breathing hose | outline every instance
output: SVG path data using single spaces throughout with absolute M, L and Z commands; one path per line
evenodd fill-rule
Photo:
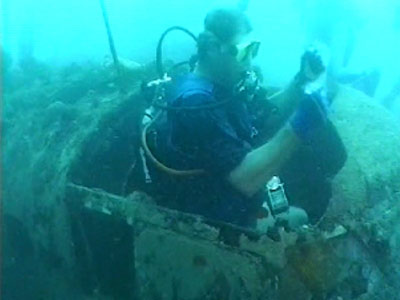
M 154 101 L 158 98 L 155 95 L 153 103 L 153 107 L 161 109 L 152 120 L 143 127 L 141 138 L 142 146 L 145 153 L 158 169 L 168 174 L 179 177 L 194 176 L 204 175 L 206 171 L 202 169 L 182 170 L 173 169 L 160 162 L 153 154 L 150 149 L 147 142 L 147 134 L 149 129 L 160 117 L 164 111 L 189 110 L 212 109 L 225 105 L 231 101 L 231 99 L 224 100 L 217 103 L 192 107 L 173 107 Z M 164 78 L 165 74 L 162 58 L 162 48 L 163 42 L 167 34 L 174 30 L 183 31 L 189 35 L 197 42 L 196 36 L 188 30 L 183 27 L 177 26 L 173 26 L 164 31 L 158 42 L 156 53 L 156 65 L 159 78 Z M 266 99 L 270 100 L 280 95 L 284 91 L 281 90 Z M 191 62 L 191 61 L 187 62 L 182 62 L 172 66 L 175 68 Z M 161 88 L 158 85 L 157 88 Z
M 149 123 L 145 125 L 142 131 L 142 137 L 141 135 L 142 145 L 144 150 L 146 154 L 155 165 L 156 167 L 165 172 L 171 175 L 181 177 L 192 176 L 196 176 L 201 175 L 205 173 L 205 171 L 201 169 L 185 170 L 178 170 L 171 168 L 168 167 L 159 161 L 153 154 L 149 148 L 147 142 L 147 134 L 148 130 L 158 119 L 161 116 L 162 112 L 161 110 Z
M 191 32 L 185 28 L 180 26 L 174 26 L 169 28 L 165 31 L 164 32 L 160 38 L 157 46 L 156 55 L 156 60 L 157 72 L 159 76 L 159 78 L 163 78 L 165 71 L 163 66 L 162 57 L 162 48 L 163 42 L 166 36 L 172 31 L 182 31 L 186 33 L 194 39 L 197 44 L 197 37 Z
M 157 114 L 149 123 L 145 125 L 142 131 L 141 140 L 143 149 L 145 153 L 155 165 L 159 169 L 164 172 L 171 175 L 180 177 L 204 175 L 206 173 L 204 169 L 183 170 L 179 170 L 168 167 L 157 159 L 153 154 L 150 149 L 147 142 L 147 134 L 150 127 L 159 119 L 163 112 L 164 106 L 162 106 L 160 111 Z M 213 108 L 220 106 L 221 104 L 225 104 L 231 100 L 227 100 L 220 103 L 210 105 L 206 106 L 202 106 L 202 109 Z M 285 91 L 281 90 L 268 97 L 267 100 L 270 100 L 279 96 Z M 199 109 L 199 107 L 195 107 L 195 109 Z M 178 107 L 174 109 L 179 109 Z

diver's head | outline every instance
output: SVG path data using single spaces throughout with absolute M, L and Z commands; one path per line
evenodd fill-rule
M 242 74 L 250 68 L 251 64 L 251 59 L 256 55 L 259 46 L 259 42 L 245 42 L 252 29 L 250 22 L 246 15 L 241 11 L 234 9 L 219 9 L 211 12 L 206 16 L 204 24 L 205 30 L 199 35 L 198 42 L 198 55 L 199 69 L 217 83 L 230 88 L 238 82 Z

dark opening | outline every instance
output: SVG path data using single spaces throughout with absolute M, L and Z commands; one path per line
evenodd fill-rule
M 133 228 L 120 219 L 90 210 L 77 208 L 71 210 L 72 222 L 72 230 L 76 257 L 80 276 L 79 280 L 83 291 L 89 295 L 103 295 L 110 296 L 114 299 L 134 299 L 134 279 L 135 275 L 134 258 L 134 247 Z
M 39 277 L 38 266 L 36 262 L 33 244 L 26 227 L 21 221 L 10 215 L 6 214 L 2 216 L 1 224 L 2 236 L 1 279 L 1 293 L 0 298 L 5 300 L 31 299 L 40 295 L 40 290 L 43 284 Z
M 285 189 L 289 200 L 292 205 L 301 207 L 306 210 L 309 216 L 311 223 L 315 223 L 322 217 L 326 210 L 332 195 L 331 180 L 339 171 L 343 166 L 347 158 L 347 154 L 344 146 L 336 130 L 332 124 L 328 123 L 326 127 L 315 135 L 308 145 L 301 146 L 288 162 L 284 166 L 280 177 L 285 184 Z
M 104 117 L 96 132 L 85 141 L 79 156 L 73 164 L 69 176 L 69 180 L 74 183 L 91 188 L 100 188 L 108 192 L 119 195 L 125 194 L 126 184 L 134 166 L 139 162 L 140 128 L 140 123 L 144 107 L 144 102 L 141 96 L 139 95 L 127 100 L 115 111 Z
M 135 279 L 133 227 L 127 224 L 125 220 L 84 208 L 71 201 L 66 201 L 70 205 L 69 210 L 71 217 L 72 234 L 78 270 L 80 275 L 79 281 L 84 292 L 92 297 L 108 296 L 114 299 L 135 299 Z M 136 169 L 132 168 L 139 160 L 140 124 L 145 104 L 143 97 L 139 94 L 124 102 L 119 107 L 105 115 L 100 123 L 96 132 L 89 136 L 81 147 L 80 153 L 73 163 L 67 178 L 70 182 L 90 188 L 99 188 L 107 192 L 118 195 L 125 195 L 127 181 Z

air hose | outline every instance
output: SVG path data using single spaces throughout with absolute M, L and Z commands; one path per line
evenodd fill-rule
M 147 134 L 149 129 L 160 117 L 164 111 L 190 110 L 213 109 L 225 105 L 233 100 L 230 99 L 224 100 L 217 103 L 191 107 L 171 107 L 157 101 L 159 99 L 158 94 L 160 87 L 161 86 L 157 85 L 157 91 L 155 94 L 153 101 L 153 107 L 160 109 L 154 118 L 145 125 L 142 131 L 141 140 L 143 149 L 148 158 L 151 160 L 158 169 L 170 175 L 181 177 L 205 175 L 206 171 L 202 169 L 182 170 L 173 169 L 160 162 L 153 154 L 150 149 L 147 142 Z M 196 36 L 188 30 L 179 26 L 173 26 L 164 31 L 158 42 L 156 53 L 156 62 L 157 72 L 161 81 L 163 81 L 166 76 L 162 59 L 162 48 L 163 42 L 167 34 L 174 30 L 183 31 L 189 35 L 197 42 Z M 176 64 L 171 68 L 175 68 L 188 63 L 193 65 L 193 60 Z M 280 91 L 267 98 L 267 101 L 280 95 L 284 91 Z
M 165 31 L 164 32 L 160 38 L 157 46 L 156 55 L 156 60 L 157 72 L 159 76 L 159 78 L 163 78 L 165 73 L 165 71 L 163 65 L 162 48 L 163 42 L 165 38 L 171 31 L 175 31 L 175 30 L 184 32 L 193 38 L 196 43 L 197 43 L 197 37 L 191 32 L 185 28 L 180 26 L 174 26 L 169 28 Z M 174 67 L 185 64 L 190 62 L 183 62 L 174 66 Z
M 144 150 L 146 154 L 155 165 L 157 168 L 171 175 L 181 177 L 192 176 L 196 176 L 201 175 L 205 173 L 205 171 L 201 169 L 185 170 L 178 170 L 168 167 L 159 161 L 153 154 L 149 148 L 147 142 L 147 134 L 148 130 L 160 117 L 163 112 L 159 111 L 157 115 L 147 124 L 144 127 L 142 131 L 142 137 L 141 135 L 142 145 Z
M 142 131 L 141 140 L 143 149 L 145 153 L 150 159 L 158 169 L 168 174 L 179 177 L 194 176 L 204 175 L 206 173 L 204 169 L 183 170 L 179 170 L 168 167 L 157 159 L 153 154 L 150 149 L 147 142 L 147 134 L 149 129 L 161 116 L 163 112 L 164 106 L 161 109 L 151 121 L 145 125 Z M 268 97 L 267 100 L 270 100 L 279 96 L 284 92 L 281 90 Z M 202 109 L 218 107 L 214 104 L 207 107 L 203 105 Z M 217 103 L 219 107 L 222 103 Z M 195 108 L 199 109 L 198 107 Z
M 154 156 L 149 147 L 147 141 L 147 134 L 148 130 L 160 117 L 164 111 L 169 110 L 175 109 L 164 104 L 158 103 L 155 101 L 159 98 L 156 91 L 152 105 L 156 108 L 161 109 L 153 119 L 148 123 L 144 127 L 142 131 L 141 140 L 143 149 L 148 158 L 153 162 L 156 167 L 162 171 L 174 176 L 181 177 L 202 175 L 206 172 L 200 169 L 188 170 L 178 170 L 171 168 L 167 166 L 161 162 Z M 174 26 L 169 28 L 164 32 L 160 38 L 157 46 L 156 55 L 156 62 L 157 72 L 161 81 L 166 75 L 163 64 L 163 59 L 162 50 L 163 42 L 168 33 L 175 30 L 182 31 L 186 33 L 194 39 L 197 44 L 197 39 L 195 35 L 188 30 L 182 27 L 178 26 Z M 186 61 L 174 65 L 172 69 L 177 68 L 183 65 L 193 63 L 193 61 Z M 158 92 L 161 86 L 157 86 L 157 90 Z

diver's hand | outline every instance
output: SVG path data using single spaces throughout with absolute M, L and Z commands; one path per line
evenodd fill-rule
M 311 47 L 305 51 L 301 58 L 301 62 L 300 69 L 296 77 L 298 81 L 298 83 L 302 86 L 319 78 L 319 77 L 326 69 L 325 65 L 324 65 L 320 51 L 316 47 Z
M 323 89 L 321 89 L 309 94 L 305 93 L 303 95 L 298 108 L 292 117 L 289 122 L 292 128 L 295 133 L 300 139 L 304 141 L 308 141 L 311 137 L 313 132 L 317 129 L 322 126 L 327 122 L 327 118 L 329 111 L 329 105 L 325 95 Z

